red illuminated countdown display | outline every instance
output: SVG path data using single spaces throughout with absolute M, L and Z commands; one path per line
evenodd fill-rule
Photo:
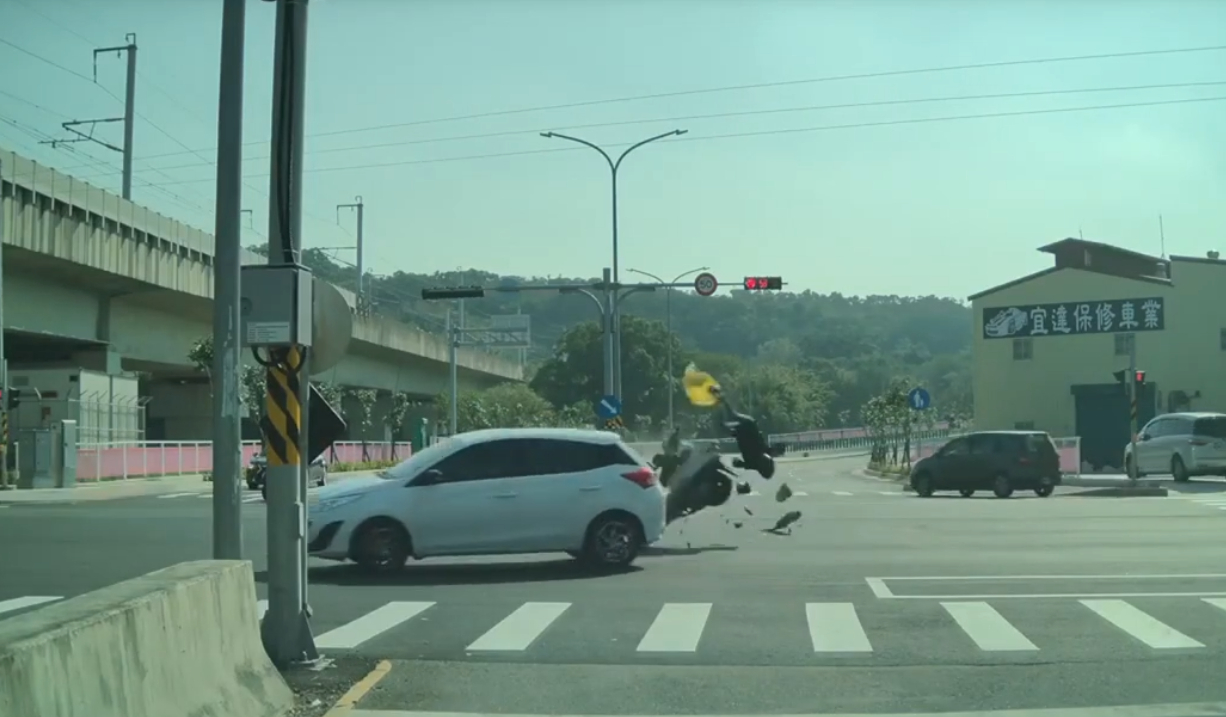
M 748 291 L 774 290 L 778 290 L 782 289 L 783 282 L 781 277 L 755 276 L 757 277 L 745 277 L 743 283 L 743 288 Z

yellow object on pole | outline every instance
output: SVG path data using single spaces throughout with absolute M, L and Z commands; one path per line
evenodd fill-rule
M 693 405 L 701 407 L 712 407 L 718 404 L 720 400 L 720 386 L 717 380 L 708 373 L 698 370 L 696 366 L 691 363 L 687 367 L 683 375 L 682 384 L 688 398 Z

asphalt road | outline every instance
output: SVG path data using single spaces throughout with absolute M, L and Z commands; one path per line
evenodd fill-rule
M 1196 483 L 1169 498 L 1084 498 L 1067 489 L 1046 500 L 1031 496 L 919 499 L 892 483 L 855 475 L 862 458 L 786 463 L 774 481 L 756 483 L 757 493 L 674 525 L 663 543 L 647 551 L 634 571 L 595 577 L 554 556 L 423 562 L 393 578 L 371 579 L 346 566 L 316 565 L 311 572 L 315 632 L 324 653 L 393 660 L 393 672 L 359 705 L 365 710 L 581 714 L 732 714 L 988 710 L 1226 700 L 1226 554 L 1222 483 Z M 11 506 L 0 515 L 0 612 L 9 599 L 70 596 L 176 562 L 210 557 L 209 500 L 185 495 L 62 506 Z M 263 503 L 244 506 L 247 548 L 263 570 Z M 795 509 L 805 515 L 788 536 L 763 532 L 782 512 Z M 784 505 L 772 498 L 780 481 L 796 492 Z

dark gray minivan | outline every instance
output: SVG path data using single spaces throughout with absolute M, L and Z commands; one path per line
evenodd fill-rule
M 1017 490 L 1032 490 L 1040 497 L 1049 497 L 1061 480 L 1058 452 L 1049 434 L 1039 431 L 987 431 L 968 434 L 952 439 L 933 455 L 920 460 L 911 469 L 910 486 L 920 497 L 928 497 L 938 491 L 958 491 L 963 497 L 970 497 L 978 490 L 992 490 L 997 497 L 1008 498 Z

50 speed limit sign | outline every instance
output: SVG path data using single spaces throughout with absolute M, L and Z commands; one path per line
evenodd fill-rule
M 694 285 L 695 291 L 701 296 L 707 297 L 715 293 L 718 287 L 718 282 L 715 276 L 710 273 L 702 273 L 695 278 Z

